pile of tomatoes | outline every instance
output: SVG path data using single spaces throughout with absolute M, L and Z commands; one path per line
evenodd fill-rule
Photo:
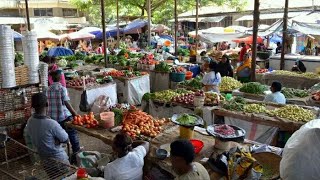
M 269 71 L 270 70 L 266 69 L 260 68 L 262 69 L 256 69 L 256 73 L 260 74 L 265 73 Z
M 125 76 L 125 75 L 123 71 L 113 70 L 114 71 L 106 72 L 104 74 L 104 76 L 121 77 Z
M 83 126 L 87 128 L 94 128 L 98 126 L 99 124 L 100 123 L 96 120 L 94 115 L 93 112 L 88 113 L 90 114 L 86 114 L 82 116 L 80 115 L 75 116 L 72 122 L 75 125 Z

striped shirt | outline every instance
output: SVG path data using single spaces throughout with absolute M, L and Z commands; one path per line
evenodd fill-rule
M 55 82 L 49 87 L 46 94 L 47 94 L 48 102 L 48 116 L 55 120 L 59 122 L 61 122 L 67 119 L 71 114 L 69 110 L 67 108 L 65 104 L 65 101 L 69 101 L 70 99 L 66 88 L 61 85 L 61 83 L 57 82 Z

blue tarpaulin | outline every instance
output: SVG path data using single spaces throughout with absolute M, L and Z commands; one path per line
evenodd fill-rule
M 163 39 L 165 39 L 169 40 L 173 42 L 174 40 L 174 38 L 172 36 L 168 35 L 160 35 L 159 37 Z
M 17 41 L 21 41 L 21 40 L 23 36 L 19 33 L 15 31 L 13 31 L 14 40 Z
M 72 55 L 74 54 L 72 50 L 62 47 L 57 47 L 49 49 L 48 54 L 48 56 L 55 56 L 53 57 L 62 56 L 67 56 Z
M 117 36 L 117 29 L 115 26 L 114 28 L 110 28 L 106 29 L 106 36 L 107 38 L 112 37 L 113 37 Z M 95 35 L 95 38 L 98 39 L 103 39 L 103 35 L 102 31 L 95 31 L 93 32 L 89 32 L 94 35 Z M 121 34 L 123 31 L 123 29 L 119 28 L 119 33 Z
M 142 28 L 148 25 L 148 22 L 145 20 L 137 19 L 131 22 L 123 29 L 124 33 L 130 32 L 130 31 Z
M 279 36 L 275 34 L 271 37 L 270 38 L 270 42 L 274 43 L 281 42 L 282 42 L 282 37 Z

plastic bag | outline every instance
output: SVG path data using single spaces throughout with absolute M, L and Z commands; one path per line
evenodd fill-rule
M 108 109 L 112 104 L 112 103 L 111 99 L 107 96 L 102 95 L 98 97 L 94 102 L 91 108 L 91 111 L 94 113 L 99 113 L 104 111 Z
M 303 179 L 312 180 L 318 180 L 320 177 L 320 173 L 319 169 L 320 165 L 320 119 L 316 119 L 307 123 L 304 125 L 290 137 L 285 146 L 280 164 L 280 175 L 283 180 L 299 180 Z

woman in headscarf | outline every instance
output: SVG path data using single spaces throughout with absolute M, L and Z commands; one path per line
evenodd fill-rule
M 237 75 L 239 81 L 244 82 L 249 82 L 250 78 L 251 68 L 251 62 L 252 60 L 249 53 L 246 53 L 243 57 L 244 60 L 237 69 L 236 71 Z
M 233 77 L 233 68 L 230 63 L 229 57 L 227 55 L 223 55 L 220 62 L 218 63 L 218 67 L 217 71 L 220 73 L 222 77 L 226 76 Z
M 54 57 L 46 56 L 41 60 L 44 62 L 48 64 L 48 79 L 49 85 L 48 83 L 49 87 L 52 83 L 53 85 L 53 80 L 51 74 L 51 73 L 57 71 L 58 71 L 60 75 L 61 74 L 60 78 L 60 82 L 62 85 L 62 86 L 66 87 L 66 84 L 65 77 L 61 68 L 59 68 L 59 67 L 56 63 L 56 58 Z

